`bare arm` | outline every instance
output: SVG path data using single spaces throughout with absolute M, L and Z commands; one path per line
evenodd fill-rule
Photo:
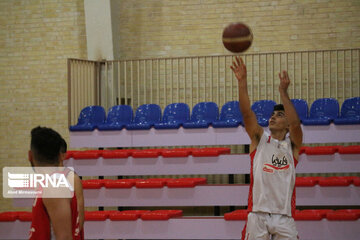
M 281 100 L 284 106 L 285 112 L 285 114 L 288 120 L 289 126 L 290 138 L 292 143 L 293 151 L 295 158 L 298 159 L 299 153 L 300 148 L 302 144 L 303 133 L 302 132 L 301 123 L 296 111 L 288 95 L 287 90 L 290 83 L 290 80 L 287 72 L 283 70 L 282 75 L 280 72 L 279 74 L 280 82 L 279 89 Z
M 69 240 L 73 239 L 72 236 L 72 227 L 71 212 L 71 208 L 70 203 L 71 199 L 65 198 L 43 198 L 43 202 L 49 215 L 51 223 L 52 226 L 57 240 Z
M 82 184 L 81 180 L 77 174 L 74 174 L 74 178 L 75 192 L 77 200 L 79 217 L 79 222 L 80 232 L 83 228 L 84 220 L 84 200 Z
M 250 152 L 256 149 L 261 137 L 263 131 L 262 126 L 258 125 L 255 113 L 251 109 L 250 101 L 249 99 L 247 87 L 247 72 L 246 67 L 243 61 L 240 57 L 235 57 L 236 63 L 234 60 L 232 66 L 230 66 L 236 77 L 238 81 L 239 97 L 239 103 L 241 112 L 243 117 L 245 128 L 251 140 L 250 148 Z

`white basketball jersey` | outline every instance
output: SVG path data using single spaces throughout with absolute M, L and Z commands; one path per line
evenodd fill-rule
M 250 154 L 251 158 L 251 179 L 249 197 L 249 210 L 253 212 L 261 212 L 286 215 L 291 217 L 291 213 L 295 208 L 295 192 L 294 188 L 295 184 L 295 169 L 297 162 L 293 156 L 290 138 L 287 136 L 284 141 L 279 141 L 271 137 L 265 130 L 255 151 Z

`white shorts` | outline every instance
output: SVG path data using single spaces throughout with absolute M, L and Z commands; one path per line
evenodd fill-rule
M 296 229 L 295 222 L 293 218 L 285 215 L 279 214 L 273 214 L 257 212 L 250 212 L 248 215 L 246 227 L 245 240 L 279 240 L 286 239 L 297 240 L 298 233 Z

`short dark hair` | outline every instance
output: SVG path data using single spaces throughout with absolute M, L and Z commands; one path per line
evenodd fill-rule
M 285 111 L 283 104 L 277 104 L 276 106 L 275 104 L 273 111 Z
M 67 145 L 66 141 L 62 138 L 61 137 L 61 141 L 60 152 L 62 153 L 66 153 L 67 151 Z
M 38 126 L 31 130 L 31 149 L 34 155 L 35 160 L 41 164 L 59 164 L 60 149 L 62 145 L 62 138 L 60 134 L 50 128 L 42 127 Z

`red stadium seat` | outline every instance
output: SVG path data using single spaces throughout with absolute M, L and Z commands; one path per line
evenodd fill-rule
M 133 158 L 156 158 L 160 156 L 163 150 L 161 149 L 144 149 L 146 150 L 142 150 L 134 151 L 132 154 Z
M 348 186 L 352 183 L 352 179 L 347 177 L 321 177 L 319 180 L 319 185 L 322 186 Z
M 336 220 L 345 221 L 353 221 L 357 220 L 360 216 L 360 209 L 344 209 L 342 210 L 338 210 L 330 212 L 326 214 L 326 218 L 329 220 L 338 221 Z
M 195 149 L 193 148 L 180 148 L 176 149 L 166 149 L 162 152 L 162 156 L 165 157 L 187 157 L 193 153 L 191 152 Z
M 164 187 L 167 183 L 169 181 L 173 179 L 169 178 L 149 178 L 151 179 L 140 180 L 136 181 L 135 186 L 138 188 L 160 188 Z
M 120 179 L 116 180 L 106 179 L 104 182 L 104 186 L 107 188 L 130 188 L 134 186 L 135 186 L 136 181 L 143 180 L 141 179 Z
M 246 210 L 235 210 L 235 211 L 228 213 L 224 214 L 224 219 L 227 220 L 245 220 L 247 219 L 248 211 Z
M 127 158 L 133 154 L 131 153 L 137 150 L 131 149 L 122 149 L 120 150 L 104 150 L 102 154 L 102 155 L 104 159 L 121 158 Z
M 18 219 L 21 221 L 32 221 L 32 212 L 28 212 L 24 211 L 25 212 L 18 212 Z
M 104 186 L 104 180 L 102 179 L 93 179 L 89 180 L 82 180 L 82 185 L 84 189 L 99 189 Z
M 109 218 L 110 220 L 121 221 L 132 220 L 136 220 L 140 218 L 142 214 L 150 212 L 150 210 L 128 210 L 119 212 L 121 211 L 114 212 L 109 214 Z
M 305 153 L 306 149 L 307 148 L 309 148 L 304 146 L 300 148 L 299 154 L 301 154 Z
M 360 186 L 360 177 L 352 177 L 353 179 L 353 184 L 356 186 Z
M 297 177 L 296 179 L 295 186 L 297 187 L 301 186 L 302 187 L 311 187 L 316 185 L 321 177 Z
M 201 148 L 199 149 L 195 149 L 192 151 L 192 155 L 196 157 L 204 157 L 219 156 L 221 154 L 229 154 L 230 152 L 230 148 Z
M 99 158 L 102 154 L 102 150 L 88 150 L 86 151 L 77 151 L 73 153 L 73 158 L 76 159 L 95 159 Z
M 201 184 L 205 184 L 207 183 L 207 179 L 205 178 L 181 178 L 179 179 L 174 179 L 167 182 L 167 187 L 172 188 L 181 188 L 194 187 L 197 185 Z
M 85 221 L 103 221 L 110 217 L 108 216 L 113 213 L 118 211 L 85 211 Z
M 79 152 L 77 151 L 68 151 L 67 150 L 65 159 L 68 159 L 73 158 L 73 154 L 76 152 Z
M 2 222 L 7 221 L 5 222 L 11 221 L 15 221 L 18 217 L 18 213 L 16 212 L 3 212 L 1 213 L 0 214 L 0 222 Z
M 157 210 L 146 213 L 144 213 L 141 215 L 141 219 L 144 220 L 169 220 L 170 218 L 181 217 L 182 215 L 182 210 Z
M 338 152 L 341 154 L 360 154 L 360 145 L 356 145 L 354 146 L 345 146 L 347 147 L 343 146 L 339 147 Z
M 320 220 L 326 217 L 326 213 L 329 211 L 333 211 L 331 210 L 296 210 L 294 215 L 294 219 L 297 220 Z
M 328 155 L 335 154 L 338 150 L 338 146 L 319 146 L 317 147 L 308 147 L 305 149 L 305 153 L 308 155 Z

